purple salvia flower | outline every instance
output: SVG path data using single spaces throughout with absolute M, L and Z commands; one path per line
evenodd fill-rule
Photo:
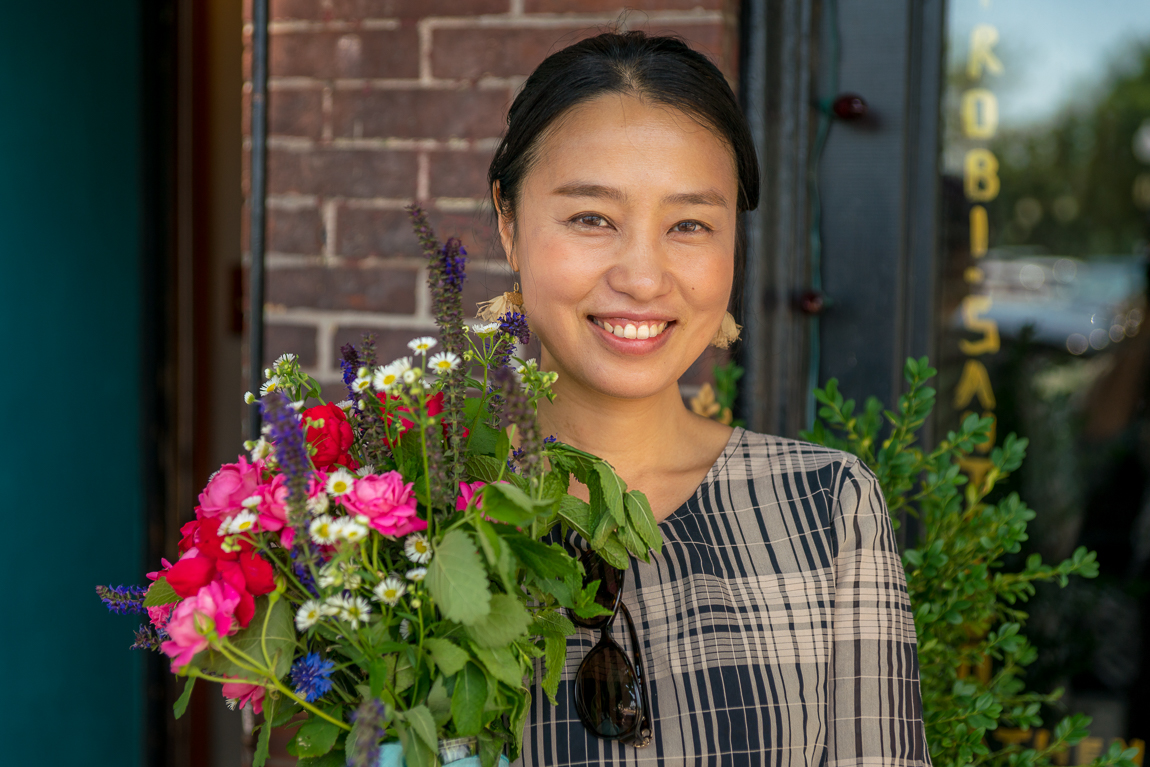
M 260 402 L 263 419 L 275 448 L 276 459 L 288 490 L 287 502 L 288 512 L 288 522 L 296 531 L 293 554 L 298 554 L 297 563 L 314 567 L 315 555 L 308 538 L 306 505 L 308 484 L 312 471 L 304 427 L 286 395 L 278 391 L 268 392 Z
M 110 612 L 117 614 L 143 614 L 147 612 L 143 604 L 148 588 L 139 586 L 96 586 L 96 593 Z
M 501 367 L 493 372 L 493 381 L 495 389 L 501 392 L 504 403 L 504 416 L 512 424 L 516 426 L 520 443 L 515 455 L 524 476 L 534 480 L 540 473 L 542 466 L 542 443 L 537 425 L 535 411 L 531 404 L 527 393 L 523 390 L 515 373 L 509 367 Z
M 379 743 L 384 737 L 391 717 L 387 706 L 380 700 L 373 698 L 366 698 L 352 715 L 353 725 L 352 735 L 347 739 L 350 745 L 347 755 L 349 764 L 353 767 L 375 767 L 379 759 Z
M 134 632 L 135 641 L 130 647 L 130 649 L 144 649 L 160 651 L 160 643 L 168 639 L 168 635 L 166 631 L 159 630 L 150 624 L 141 624 L 138 630 Z

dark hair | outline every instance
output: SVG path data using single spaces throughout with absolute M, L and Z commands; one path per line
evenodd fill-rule
M 512 104 L 507 117 L 508 127 L 488 170 L 488 190 L 499 181 L 501 213 L 513 219 L 523 179 L 537 157 L 538 142 L 552 124 L 577 105 L 609 93 L 632 94 L 676 109 L 701 122 L 730 144 L 735 158 L 738 192 L 736 204 L 738 212 L 757 208 L 760 190 L 759 167 L 748 124 L 722 72 L 707 58 L 676 37 L 648 36 L 639 30 L 622 33 L 606 33 L 580 41 L 549 56 L 535 69 Z M 745 253 L 743 229 L 740 216 L 736 248 L 735 277 L 741 281 Z

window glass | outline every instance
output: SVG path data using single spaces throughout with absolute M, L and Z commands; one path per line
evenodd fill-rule
M 939 304 L 940 429 L 951 429 L 969 411 L 995 416 L 997 436 L 1014 431 L 1030 440 L 1027 460 L 1006 491 L 1017 491 L 1036 512 L 1029 545 L 1049 562 L 1065 558 L 1080 544 L 1097 550 L 1103 574 L 1097 579 L 1041 591 L 1032 604 L 1029 634 L 1041 652 L 1027 679 L 1037 689 L 1065 688 L 1064 709 L 1094 716 L 1093 736 L 1070 755 L 1070 764 L 1085 764 L 1116 736 L 1136 745 L 1150 735 L 1150 579 L 1150 315 L 1147 310 L 1147 260 L 1150 231 L 1150 4 L 1144 0 L 950 0 L 947 13 L 946 81 L 943 100 L 942 261 Z M 964 467 L 974 477 L 987 469 L 989 444 Z

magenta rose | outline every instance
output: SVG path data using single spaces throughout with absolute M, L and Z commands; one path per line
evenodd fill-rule
M 217 517 L 224 514 L 241 510 L 243 500 L 258 494 L 261 483 L 261 471 L 259 466 L 249 463 L 241 456 L 236 464 L 226 464 L 215 474 L 211 478 L 199 497 L 200 508 L 198 512 L 201 517 Z
M 395 470 L 382 475 L 369 475 L 356 481 L 351 491 L 339 498 L 350 514 L 367 518 L 369 526 L 385 535 L 398 536 L 425 529 L 428 524 L 416 516 L 416 500 L 412 492 L 413 484 L 403 482 L 402 476 Z

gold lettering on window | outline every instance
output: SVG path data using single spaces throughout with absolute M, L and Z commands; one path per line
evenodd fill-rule
M 982 409 L 993 409 L 996 405 L 996 401 L 986 367 L 978 360 L 968 359 L 965 364 L 955 392 L 954 403 L 955 410 L 965 408 L 977 396 Z
M 977 148 L 967 151 L 964 160 L 964 191 L 967 199 L 977 202 L 987 202 L 996 198 L 1000 189 L 1000 180 L 998 174 L 999 163 L 996 157 L 990 150 L 983 148 Z
M 1000 347 L 1000 338 L 996 321 L 980 316 L 990 310 L 992 306 L 992 300 L 989 296 L 969 295 L 963 299 L 961 307 L 964 329 L 982 333 L 982 338 L 975 341 L 963 339 L 959 341 L 959 349 L 968 356 L 978 356 L 999 351 Z
M 972 29 L 969 54 L 967 65 L 967 73 L 971 80 L 977 80 L 982 76 L 984 68 L 992 74 L 999 75 L 1003 73 L 1003 65 L 992 50 L 999 40 L 999 32 L 994 26 L 987 24 L 979 24 Z
M 989 232 L 988 218 L 986 208 L 980 205 L 976 205 L 971 208 L 969 225 L 970 231 L 971 253 L 974 258 L 981 258 L 985 256 L 988 250 Z
M 964 133 L 968 138 L 985 139 L 992 138 L 996 132 L 998 124 L 998 106 L 995 94 L 987 89 L 978 88 L 967 90 L 963 95 L 961 111 Z

